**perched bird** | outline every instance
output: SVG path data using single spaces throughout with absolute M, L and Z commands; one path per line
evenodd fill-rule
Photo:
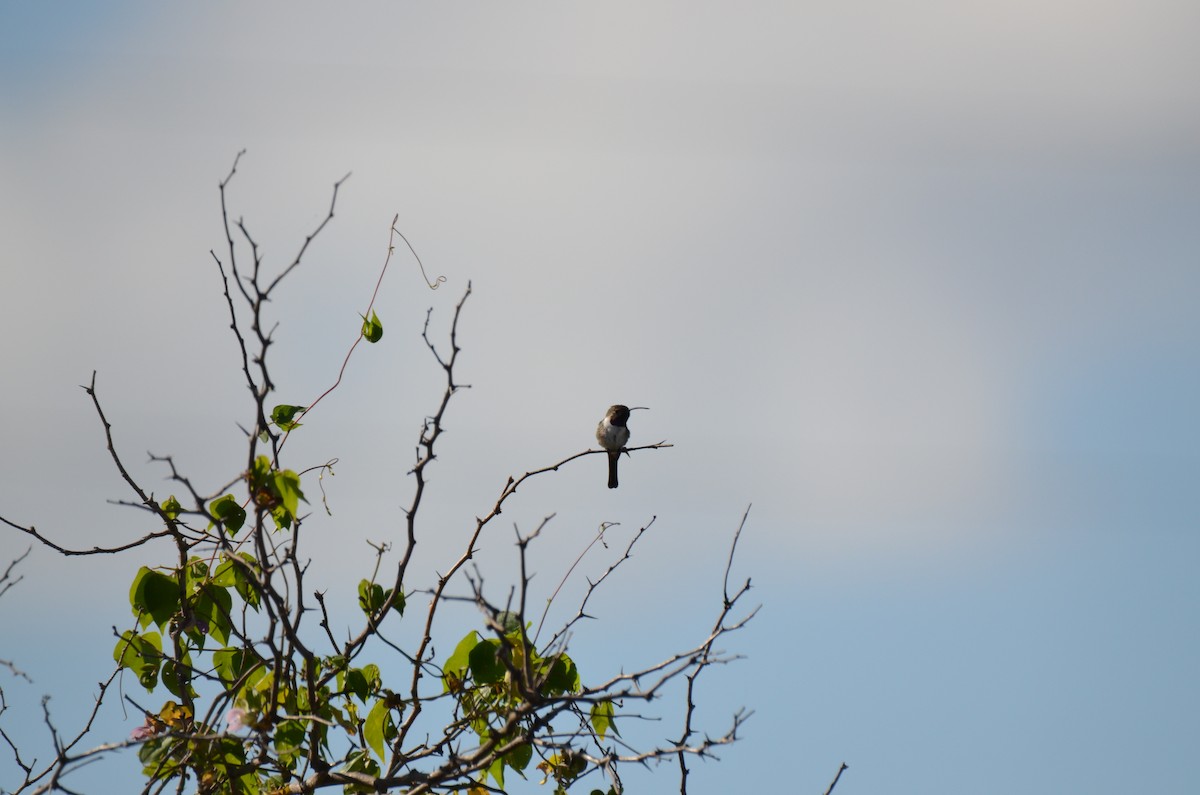
M 613 489 L 618 487 L 618 458 L 630 438 L 630 433 L 627 424 L 631 411 L 646 407 L 636 407 L 632 409 L 623 405 L 611 405 L 607 411 L 605 416 L 598 425 L 596 432 L 596 437 L 601 447 L 608 451 L 608 488 Z

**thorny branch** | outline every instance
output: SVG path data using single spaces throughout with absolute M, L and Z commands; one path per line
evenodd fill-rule
M 22 562 L 29 555 L 32 550 L 32 546 L 30 546 L 20 555 L 9 562 L 0 578 L 0 598 L 13 587 L 24 579 L 24 575 L 19 576 L 14 579 L 12 576 L 14 568 Z
M 737 741 L 739 728 L 752 713 L 740 710 L 734 714 L 732 726 L 722 735 L 693 740 L 688 735 L 673 744 L 638 751 L 614 736 L 612 742 L 628 748 L 627 754 L 611 750 L 595 753 L 570 750 L 583 737 L 590 737 L 599 749 L 603 743 L 588 724 L 585 710 L 601 702 L 652 701 L 676 678 L 687 675 L 689 702 L 694 681 L 700 670 L 712 665 L 730 662 L 737 658 L 713 653 L 712 648 L 717 639 L 744 626 L 757 613 L 756 609 L 739 621 L 729 623 L 724 619 L 749 589 L 748 585 L 731 596 L 726 594 L 720 617 L 709 636 L 699 645 L 639 671 L 619 675 L 601 684 L 554 698 L 537 699 L 534 694 L 529 701 L 541 701 L 541 707 L 534 712 L 546 721 L 547 730 L 531 741 L 544 760 L 551 753 L 572 753 L 610 776 L 620 792 L 616 764 L 643 763 L 677 755 L 711 756 L 712 749 Z M 633 547 L 654 520 L 638 530 L 621 556 L 594 582 L 590 581 L 576 614 L 545 647 L 547 653 L 565 653 L 567 629 L 585 615 L 584 606 L 599 586 L 617 567 L 630 558 Z M 512 645 L 499 620 L 507 611 L 488 601 L 483 594 L 482 581 L 472 580 L 473 598 L 503 645 Z M 526 557 L 529 542 L 539 535 L 549 517 L 532 534 L 517 539 L 522 575 L 516 600 L 521 607 L 518 617 L 521 628 L 525 626 L 524 606 L 530 582 Z M 554 719 L 566 714 L 576 715 L 576 727 L 559 732 L 548 729 Z M 510 668 L 510 675 L 517 681 L 530 681 L 528 664 L 522 669 Z M 686 781 L 684 777 L 681 790 L 686 794 Z M 647 679 L 652 680 L 648 686 L 640 683 Z M 692 704 L 686 720 L 691 721 Z M 620 713 L 625 717 L 634 717 L 632 713 Z
M 305 605 L 307 563 L 300 555 L 305 515 L 278 526 L 277 501 L 261 487 L 241 504 L 245 516 L 234 526 L 226 513 L 214 515 L 213 501 L 243 480 L 250 484 L 260 444 L 268 446 L 271 474 L 284 473 L 279 456 L 291 430 L 273 429 L 266 403 L 274 387 L 267 360 L 274 334 L 263 312 L 273 290 L 298 267 L 314 239 L 332 219 L 343 178 L 334 184 L 328 212 L 304 241 L 293 261 L 272 278 L 265 277 L 260 249 L 244 220 L 230 218 L 226 194 L 243 152 L 218 187 L 227 252 L 224 262 L 214 251 L 245 382 L 253 398 L 254 422 L 247 428 L 248 468 L 208 496 L 177 469 L 172 456 L 154 456 L 187 491 L 190 507 L 158 503 L 125 468 L 92 381 L 86 388 L 100 420 L 112 461 L 138 500 L 123 503 L 155 515 L 161 527 L 123 545 L 72 551 L 49 541 L 36 530 L 0 517 L 0 521 L 64 555 L 117 553 L 169 536 L 176 546 L 175 562 L 159 568 L 176 591 L 177 613 L 152 617 L 162 632 L 162 652 L 146 652 L 148 663 L 169 665 L 181 705 L 169 699 L 160 712 L 139 707 L 147 722 L 128 739 L 80 749 L 120 668 L 101 687 L 83 730 L 64 740 L 44 708 L 55 756 L 47 763 L 28 762 L 1 725 L 0 734 L 25 776 L 17 792 L 70 792 L 63 779 L 104 754 L 135 746 L 149 762 L 144 794 L 184 788 L 189 776 L 269 774 L 274 792 L 306 793 L 347 784 L 377 791 L 403 789 L 411 795 L 473 788 L 503 793 L 496 766 L 519 769 L 536 753 L 541 770 L 564 786 L 584 775 L 606 775 L 620 793 L 619 766 L 679 759 L 681 792 L 687 792 L 686 756 L 710 757 L 715 748 L 734 742 L 750 711 L 737 710 L 727 731 L 712 737 L 694 727 L 696 683 L 702 670 L 739 659 L 714 645 L 752 620 L 757 607 L 737 619 L 732 614 L 751 586 L 730 590 L 729 575 L 745 515 L 728 554 L 721 605 L 708 636 L 684 651 L 594 683 L 550 684 L 570 662 L 567 643 L 596 592 L 627 559 L 656 518 L 644 524 L 595 581 L 590 580 L 574 612 L 542 648 L 536 644 L 550 604 L 531 640 L 525 615 L 532 577 L 527 552 L 552 516 L 528 536 L 517 535 L 521 578 L 500 604 L 487 599 L 481 574 L 465 573 L 507 684 L 475 682 L 471 671 L 453 675 L 435 662 L 434 643 L 441 605 L 457 599 L 447 589 L 475 556 L 483 533 L 527 479 L 555 471 L 580 457 L 608 452 L 589 449 L 507 481 L 489 512 L 475 519 L 461 551 L 427 589 L 405 589 L 423 527 L 417 519 L 429 496 L 427 469 L 434 459 L 452 397 L 469 385 L 458 380 L 459 320 L 472 288 L 469 282 L 449 323 L 449 349 L 442 350 L 430 339 L 431 308 L 421 335 L 444 376 L 443 396 L 418 433 L 411 499 L 405 512 L 403 545 L 386 589 L 375 585 L 390 546 L 377 545 L 375 570 L 359 589 L 365 622 L 340 642 L 323 593 L 314 593 L 315 607 Z M 630 705 L 658 701 L 675 683 L 682 687 L 683 729 L 678 739 L 640 747 L 596 723 L 596 709 L 608 709 L 612 720 L 645 721 Z M 430 597 L 415 637 L 403 643 L 384 634 L 384 621 L 417 592 Z M 359 659 L 366 651 L 389 652 L 412 669 L 397 688 L 365 677 Z M 238 605 L 197 602 L 214 588 L 218 576 L 237 583 Z M 369 318 L 399 235 L 421 262 L 393 218 L 386 257 L 365 315 Z M 246 753 L 239 767 L 204 756 L 216 744 Z M 307 413 L 339 385 L 362 334 L 350 345 L 334 383 L 300 413 Z M 135 647 L 137 625 L 132 632 L 118 633 L 117 660 Z M 235 655 L 238 664 L 216 663 L 213 645 Z M 607 523 L 580 555 L 576 565 L 603 539 Z M 301 475 L 329 470 L 332 462 L 299 468 Z M 19 580 L 9 581 L 12 564 L 0 580 L 0 595 Z M 665 440 L 627 452 L 671 448 Z M 249 248 L 249 259 L 239 259 L 239 242 Z M 316 611 L 316 630 L 304 619 Z M 516 607 L 517 623 L 505 618 Z M 296 746 L 294 757 L 280 749 Z
M 548 646 L 555 647 L 577 622 L 585 618 L 589 618 L 585 611 L 593 593 L 620 565 L 631 558 L 634 547 L 656 520 L 658 516 L 652 516 L 649 522 L 642 526 L 628 543 L 623 555 L 609 566 L 595 582 L 589 580 L 587 590 L 581 601 L 576 615 L 563 626 L 548 642 Z M 604 523 L 593 540 L 568 571 L 563 582 L 569 577 L 575 566 L 597 541 L 601 540 L 608 529 L 613 525 L 609 523 Z M 547 604 L 534 637 L 535 643 L 539 636 L 550 607 L 562 586 L 561 582 L 559 588 L 555 590 Z
M 0 597 L 4 596 L 11 588 L 18 584 L 24 579 L 24 575 L 13 577 L 13 570 L 28 557 L 33 548 L 31 544 L 25 551 L 9 562 L 0 578 Z M 7 659 L 0 659 L 0 666 L 8 669 L 13 676 L 21 678 L 28 682 L 32 683 L 32 679 L 12 661 Z M 0 715 L 6 707 L 3 701 L 3 689 L 0 687 Z
M 751 589 L 750 578 L 731 597 L 729 589 L 729 577 L 733 562 L 737 544 L 745 525 L 749 512 L 748 506 L 733 537 L 726 564 L 723 583 L 723 605 L 712 634 L 700 649 L 704 659 L 708 659 L 712 651 L 712 643 L 726 631 L 725 622 L 732 608 L 741 597 Z M 686 676 L 686 707 L 682 734 L 678 742 L 679 746 L 685 746 L 694 733 L 693 722 L 696 705 L 694 700 L 696 681 L 705 666 L 699 666 Z M 687 755 L 681 752 L 677 755 L 680 772 L 681 795 L 686 795 L 689 770 L 687 766 Z
M 38 760 L 24 761 L 15 742 L 1 726 L 0 737 L 8 745 L 16 763 L 26 775 L 15 792 L 22 793 L 27 791 L 33 795 L 56 791 L 71 792 L 60 781 L 64 778 L 102 755 L 135 745 L 129 740 L 106 743 L 79 751 L 74 751 L 91 732 L 108 690 L 120 673 L 118 668 L 106 680 L 98 683 L 98 692 L 93 706 L 80 730 L 70 738 L 64 739 L 52 721 L 48 705 L 49 697 L 42 698 L 43 721 L 51 738 L 55 758 L 39 766 Z

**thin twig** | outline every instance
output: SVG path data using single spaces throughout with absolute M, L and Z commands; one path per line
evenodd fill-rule
M 834 778 L 825 792 L 824 795 L 831 795 L 843 772 L 848 769 L 848 765 L 843 762 L 841 765 Z

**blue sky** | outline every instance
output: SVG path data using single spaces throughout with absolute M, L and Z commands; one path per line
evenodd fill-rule
M 842 760 L 850 765 L 838 793 L 1187 792 L 1200 777 L 1194 750 L 1200 738 L 1200 537 L 1200 322 L 1200 110 L 1197 6 L 1183 2 L 964 4 L 924 0 L 907 4 L 693 4 L 312 7 L 7 5 L 0 12 L 0 311 L 4 380 L 0 432 L 0 514 L 79 547 L 141 534 L 140 517 L 104 502 L 125 496 L 80 385 L 94 370 L 118 443 L 146 483 L 168 490 L 142 452 L 168 453 L 213 489 L 240 466 L 246 405 L 210 249 L 222 245 L 217 188 L 238 150 L 247 149 L 229 198 L 279 268 L 326 211 L 332 183 L 350 170 L 334 219 L 276 303 L 280 397 L 300 404 L 330 384 L 379 270 L 392 214 L 445 286 L 431 294 L 409 261 L 394 262 L 378 305 L 387 344 L 357 353 L 346 383 L 288 446 L 296 469 L 337 455 L 332 518 L 312 520 L 320 583 L 356 582 L 371 561 L 367 544 L 399 528 L 415 431 L 436 398 L 436 374 L 418 339 L 427 306 L 443 321 L 470 279 L 475 287 L 460 329 L 466 382 L 432 484 L 427 571 L 445 564 L 473 516 L 487 509 L 506 478 L 583 450 L 607 404 L 650 405 L 632 424 L 634 441 L 677 445 L 623 462 L 620 490 L 602 489 L 603 466 L 590 457 L 527 489 L 505 515 L 526 529 L 555 512 L 541 567 L 553 583 L 604 520 L 626 533 L 657 515 L 655 527 L 579 648 L 599 671 L 648 660 L 707 631 L 728 539 L 747 504 L 754 503 L 736 570 L 753 578 L 762 614 L 730 647 L 748 657 L 709 680 L 707 726 L 715 732 L 738 705 L 757 710 L 740 743 L 692 781 L 696 794 L 769 786 L 821 793 Z M 0 650 L 37 679 L 1 681 L 13 711 L 2 718 L 32 745 L 45 738 L 28 718 L 46 691 L 66 726 L 105 674 L 130 575 L 153 557 L 65 561 L 36 549 L 21 584 L 0 602 Z M 495 583 L 511 570 L 511 537 L 485 538 Z M 112 713 L 103 730 L 122 737 L 136 722 Z M 4 559 L 26 548 L 19 537 L 0 535 Z M 129 776 L 131 759 L 106 763 L 110 776 Z M 0 787 L 12 780 L 12 762 L 0 756 Z

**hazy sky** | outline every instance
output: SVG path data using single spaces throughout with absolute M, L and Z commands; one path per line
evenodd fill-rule
M 151 489 L 171 491 L 144 452 L 166 453 L 212 490 L 237 474 L 249 408 L 211 250 L 223 246 L 217 183 L 246 148 L 228 198 L 274 268 L 284 268 L 328 208 L 332 184 L 349 171 L 334 218 L 274 302 L 279 402 L 307 403 L 333 381 L 381 267 L 393 214 L 443 287 L 429 292 L 410 258 L 395 258 L 377 305 L 385 341 L 357 352 L 345 382 L 288 445 L 293 469 L 340 458 L 328 490 L 334 517 L 313 517 L 314 585 L 343 590 L 369 572 L 371 540 L 397 537 L 420 418 L 436 406 L 439 373 L 418 337 L 429 306 L 439 335 L 469 279 L 474 285 L 460 329 L 462 381 L 431 486 L 425 572 L 443 568 L 507 479 L 592 446 L 592 429 L 611 402 L 650 406 L 631 421 L 634 443 L 668 440 L 676 447 L 625 459 L 620 490 L 605 490 L 602 459 L 589 456 L 521 490 L 480 560 L 501 594 L 513 560 L 511 522 L 527 530 L 551 512 L 538 583 L 549 590 L 603 521 L 620 522 L 611 550 L 586 560 L 597 573 L 634 528 L 658 520 L 595 623 L 578 638 L 583 673 L 649 662 L 703 635 L 719 605 L 720 566 L 740 514 L 754 503 L 735 571 L 753 578 L 762 613 L 728 648 L 748 657 L 706 679 L 705 729 L 718 733 L 738 705 L 756 709 L 742 742 L 693 777 L 694 794 L 777 788 L 819 794 L 845 760 L 837 793 L 1185 792 L 1200 780 L 1200 488 L 1200 89 L 1200 6 L 1192 2 L 917 3 L 396 4 L 6 5 L 0 8 L 0 362 L 0 515 L 75 546 L 118 543 L 145 532 L 141 515 L 104 502 L 126 497 L 82 385 L 93 371 L 121 452 Z M 66 729 L 106 673 L 131 573 L 168 553 L 162 548 L 111 560 L 59 558 L 36 549 L 0 606 L 0 655 L 35 675 L 33 687 L 0 672 L 11 712 L 0 720 L 32 747 L 46 738 L 31 717 L 45 691 Z M 124 736 L 138 721 L 113 711 L 97 741 Z M 23 538 L 2 532 L 0 565 L 26 548 Z M 113 778 L 137 769 L 131 755 L 103 766 Z M 16 768 L 0 753 L 0 789 Z

